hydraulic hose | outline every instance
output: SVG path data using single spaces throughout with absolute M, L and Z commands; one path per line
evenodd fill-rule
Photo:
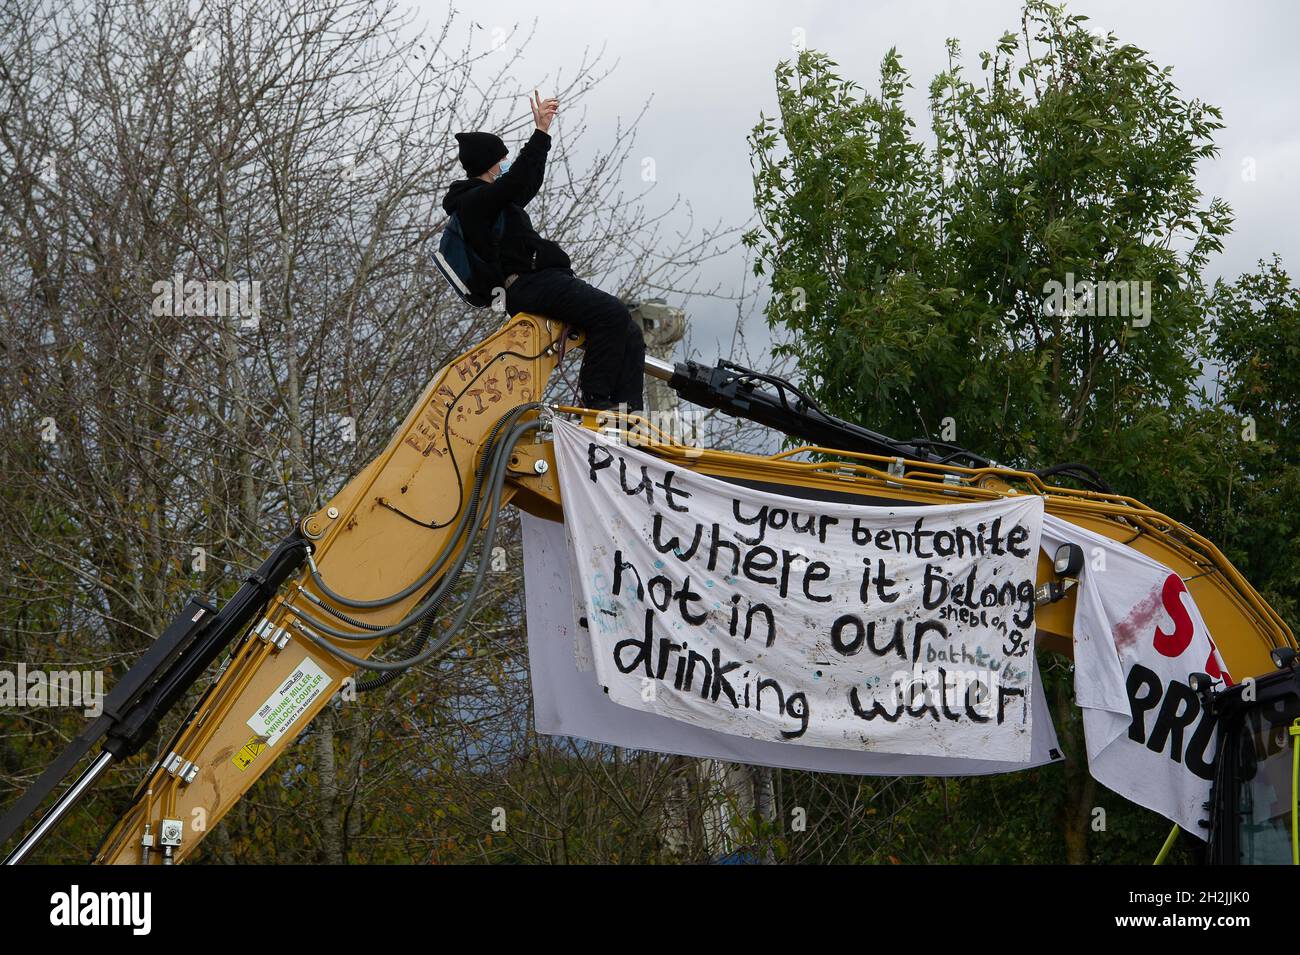
M 363 627 L 368 633 L 358 634 L 341 630 L 304 612 L 291 604 L 286 605 L 286 609 L 296 617 L 336 639 L 353 642 L 365 641 L 388 636 L 404 631 L 419 621 L 430 607 L 436 607 L 441 599 L 454 583 L 467 556 L 468 547 L 462 551 L 455 568 L 444 575 L 422 602 L 404 619 L 392 625 L 376 627 L 370 624 Z M 540 421 L 534 419 L 521 428 L 517 427 L 505 441 L 498 441 L 484 456 L 489 459 L 486 470 L 490 474 L 500 474 L 503 481 L 506 464 L 505 455 L 513 446 L 517 436 L 540 426 Z M 443 550 L 433 567 L 440 568 L 452 551 L 461 529 L 459 522 L 448 545 Z M 529 407 L 542 407 L 533 403 L 520 406 L 505 417 L 513 417 Z M 318 606 L 323 606 L 313 595 L 307 594 Z M 497 510 L 493 504 L 493 514 Z
M 355 599 L 337 593 L 325 583 L 313 561 L 310 562 L 312 580 L 325 595 L 335 602 L 347 607 L 365 609 L 387 606 L 399 601 L 418 591 L 436 576 L 454 547 L 449 543 L 440 553 L 432 565 L 416 580 L 401 590 L 386 597 L 371 599 Z M 491 470 L 493 462 L 485 460 L 484 465 L 476 469 L 474 483 L 467 505 L 463 510 L 451 534 L 450 542 L 459 541 L 466 525 L 473 527 L 476 519 L 484 474 Z M 493 426 L 486 437 L 484 458 L 493 457 L 501 451 L 496 437 L 502 429 L 509 425 L 526 410 L 542 407 L 539 403 L 531 402 L 514 407 L 500 418 Z M 331 610 L 308 592 L 307 597 L 326 609 Z M 368 630 L 368 625 L 347 621 Z
M 446 631 L 428 646 L 408 658 L 391 662 L 368 660 L 354 656 L 313 631 L 300 627 L 300 632 L 318 646 L 337 657 L 363 669 L 386 673 L 403 671 L 431 659 L 455 637 L 475 608 L 475 599 L 481 591 L 492 547 L 495 541 L 500 511 L 500 502 L 507 466 L 505 457 L 496 453 L 488 480 L 489 513 L 487 526 L 482 537 L 477 570 L 458 614 Z M 467 546 L 457 559 L 455 567 L 449 571 L 432 594 L 404 621 L 359 638 L 370 639 L 399 632 L 425 616 L 446 593 L 462 571 L 470 550 Z M 334 637 L 356 641 L 359 636 L 341 631 L 290 606 L 289 610 L 312 627 Z M 542 426 L 540 420 L 534 419 L 512 427 L 505 437 L 503 447 L 512 447 L 521 436 Z
M 421 622 L 417 630 L 415 638 L 408 653 L 397 662 L 408 661 L 408 666 L 406 670 L 384 672 L 361 680 L 356 685 L 356 692 L 363 693 L 378 689 L 398 679 L 410 669 L 409 661 L 420 653 L 427 644 L 436 618 L 436 614 L 432 609 Z

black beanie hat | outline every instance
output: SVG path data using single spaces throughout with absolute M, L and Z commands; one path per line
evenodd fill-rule
M 459 144 L 459 160 L 469 177 L 476 177 L 484 173 L 507 155 L 508 150 L 503 141 L 494 134 L 482 132 L 456 133 L 455 137 Z

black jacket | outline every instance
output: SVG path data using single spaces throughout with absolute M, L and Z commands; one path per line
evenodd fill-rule
M 548 268 L 571 268 L 570 258 L 559 245 L 538 235 L 523 207 L 537 194 L 543 182 L 546 154 L 552 141 L 548 133 L 535 130 L 508 170 L 491 184 L 476 178 L 457 181 L 450 188 L 442 204 L 446 213 L 458 212 L 466 242 L 486 261 L 499 263 L 502 271 L 500 281 L 511 274 L 528 272 Z M 505 214 L 504 230 L 498 245 L 494 247 L 491 233 L 496 219 L 503 210 Z

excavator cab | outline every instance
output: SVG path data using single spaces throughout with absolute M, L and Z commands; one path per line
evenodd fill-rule
M 1294 668 L 1296 652 L 1288 648 L 1273 652 L 1278 671 L 1226 688 L 1213 695 L 1211 704 L 1217 712 L 1219 741 L 1217 771 L 1212 790 L 1207 862 L 1211 864 L 1300 864 L 1296 851 L 1300 841 L 1297 807 L 1297 771 L 1300 767 L 1300 674 Z

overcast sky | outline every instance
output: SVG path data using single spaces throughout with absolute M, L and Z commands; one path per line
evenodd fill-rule
M 515 79 L 529 87 L 560 70 L 570 74 L 586 49 L 605 48 L 606 60 L 618 66 L 585 100 L 591 142 L 600 142 L 602 125 L 633 117 L 647 98 L 653 98 L 625 171 L 631 192 L 641 187 L 641 157 L 654 157 L 658 181 L 649 201 L 652 209 L 667 206 L 677 194 L 692 204 L 700 221 L 744 224 L 752 215 L 752 185 L 746 136 L 762 112 L 775 114 L 773 67 L 792 54 L 792 36 L 801 28 L 808 47 L 823 50 L 839 63 L 842 75 L 875 92 L 879 63 L 889 47 L 896 46 L 914 81 L 910 109 L 921 130 L 928 128 L 925 92 L 930 79 L 945 66 L 944 40 L 952 36 L 961 41 L 968 71 L 978 70 L 978 52 L 992 48 L 1001 32 L 1019 25 L 1020 4 L 1014 0 L 972 2 L 844 0 L 837 2 L 739 2 L 735 0 L 642 0 L 636 3 L 578 0 L 495 0 L 488 4 L 464 7 L 459 26 L 467 30 L 469 17 L 482 25 L 482 45 L 490 46 L 493 29 L 536 23 L 535 37 L 513 68 Z M 1276 251 L 1293 274 L 1300 274 L 1300 234 L 1294 221 L 1300 206 L 1300 53 L 1300 5 L 1289 2 L 1140 2 L 1136 0 L 1074 0 L 1069 11 L 1088 15 L 1093 27 L 1149 51 L 1158 64 L 1171 66 L 1184 98 L 1200 98 L 1222 108 L 1226 128 L 1217 135 L 1220 157 L 1201 166 L 1202 193 L 1227 199 L 1237 217 L 1234 231 L 1212 271 L 1232 277 Z M 726 305 L 699 299 L 673 302 L 687 308 L 699 355 L 711 361 L 726 344 L 735 312 Z M 736 289 L 744 277 L 740 250 L 733 257 L 704 266 L 704 279 Z M 448 10 L 445 0 L 419 0 L 430 21 L 439 22 Z M 762 318 L 756 312 L 746 325 L 754 339 L 766 339 Z M 1243 162 L 1253 159 L 1254 181 L 1243 178 Z M 552 132 L 564 136 L 563 111 Z

